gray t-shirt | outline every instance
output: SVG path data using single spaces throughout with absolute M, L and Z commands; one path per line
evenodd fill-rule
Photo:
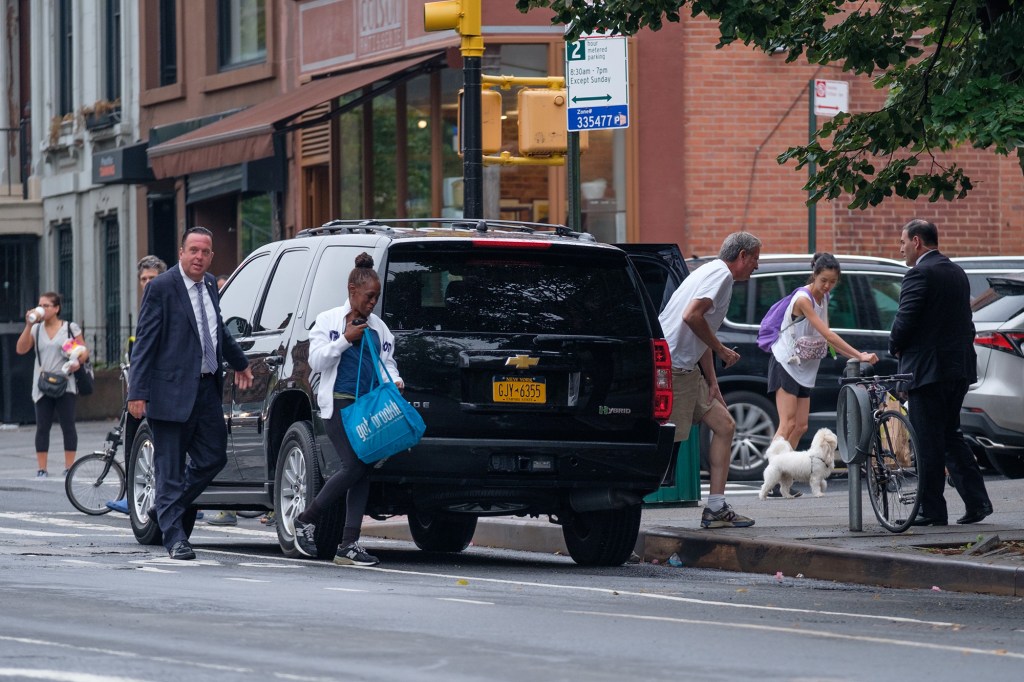
M 69 360 L 62 350 L 63 344 L 70 338 L 76 337 L 82 334 L 80 326 L 73 322 L 62 322 L 61 326 L 51 339 L 39 322 L 32 325 L 31 333 L 37 352 L 37 360 L 34 366 L 32 386 L 32 396 L 33 402 L 37 402 L 43 396 L 38 387 L 38 379 L 41 371 L 60 372 L 63 364 Z M 69 378 L 67 392 L 77 394 L 77 388 L 73 373 Z

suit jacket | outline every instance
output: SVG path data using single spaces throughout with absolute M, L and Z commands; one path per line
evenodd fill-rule
M 202 366 L 202 346 L 194 311 L 178 265 L 150 281 L 144 290 L 135 342 L 131 355 L 131 377 L 128 399 L 147 401 L 146 415 L 155 419 L 178 422 L 187 421 L 197 396 Z M 219 392 L 223 391 L 223 360 L 238 372 L 248 367 L 247 358 L 233 337 L 225 331 L 219 307 L 219 297 L 215 278 L 207 272 L 203 280 L 216 312 L 217 324 L 218 367 L 215 374 Z
M 973 383 L 977 377 L 977 362 L 973 344 L 975 331 L 972 319 L 969 282 L 963 269 L 936 251 L 922 256 L 916 265 L 906 273 L 901 289 L 899 307 L 892 328 L 889 343 L 890 352 L 899 356 L 899 372 L 915 374 L 910 389 L 941 381 L 965 379 Z

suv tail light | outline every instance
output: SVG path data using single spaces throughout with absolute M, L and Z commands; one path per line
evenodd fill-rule
M 1022 346 L 1024 346 L 1024 333 L 1020 332 L 987 332 L 976 334 L 975 345 L 995 350 L 1006 352 L 1020 357 L 1024 357 L 1024 352 L 1022 352 Z
M 673 402 L 672 379 L 672 368 L 668 343 L 663 339 L 653 339 L 652 344 L 652 351 L 654 363 L 654 374 L 653 379 L 654 397 L 653 412 L 656 419 L 661 422 L 666 422 L 671 416 Z

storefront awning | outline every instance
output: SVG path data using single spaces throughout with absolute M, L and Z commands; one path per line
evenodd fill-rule
M 152 147 L 148 151 L 150 164 L 157 179 L 181 176 L 268 157 L 274 154 L 273 133 L 309 109 L 417 66 L 437 56 L 431 54 L 315 80 L 305 85 L 188 133 Z

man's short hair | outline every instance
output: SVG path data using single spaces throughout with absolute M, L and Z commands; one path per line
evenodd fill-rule
M 207 228 L 200 226 L 194 226 L 184 231 L 181 240 L 181 247 L 183 248 L 188 237 L 193 234 L 198 234 L 209 237 L 212 241 L 213 237 L 213 233 Z
M 166 272 L 167 268 L 166 263 L 161 259 L 154 255 L 148 255 L 140 259 L 137 265 L 137 276 L 141 276 L 144 270 L 153 269 L 160 273 Z
M 749 253 L 763 246 L 761 240 L 751 233 L 742 231 L 733 233 L 727 236 L 723 242 L 718 257 L 725 262 L 730 263 L 736 260 L 739 256 L 741 252 L 745 251 Z
M 924 246 L 933 247 L 938 247 L 938 234 L 937 227 L 931 222 L 921 219 L 914 219 L 909 222 L 901 229 L 907 233 L 908 240 L 918 236 Z

